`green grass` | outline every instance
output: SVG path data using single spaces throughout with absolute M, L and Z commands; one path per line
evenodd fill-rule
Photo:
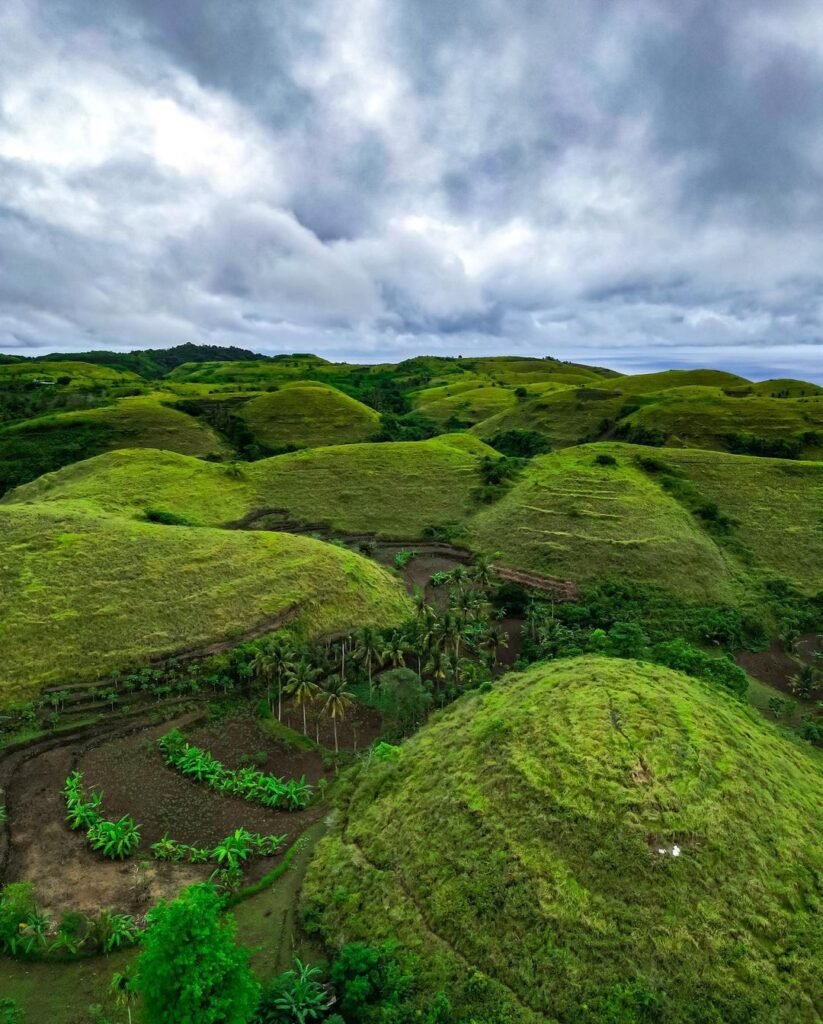
M 819 1020 L 823 942 L 819 921 L 823 766 L 815 751 L 788 741 L 753 712 L 693 679 L 659 667 L 609 659 L 587 658 L 536 666 L 523 675 L 503 677 L 489 694 L 465 696 L 406 743 L 398 763 L 373 763 L 356 778 L 335 834 L 321 841 L 303 887 L 305 919 L 334 947 L 345 941 L 395 937 L 420 957 L 421 1004 L 429 1003 L 436 988 L 446 988 L 458 1019 L 487 1024 L 646 1022 L 661 1024 L 807 1024 Z M 682 855 L 658 854 L 677 843 Z
M 409 605 L 398 581 L 374 563 L 351 552 L 300 536 L 155 525 L 99 514 L 68 504 L 7 506 L 0 509 L 0 534 L 4 539 L 0 576 L 0 649 L 0 702 L 10 704 L 28 697 L 43 684 L 90 681 L 116 668 L 144 663 L 149 659 L 240 637 L 286 613 L 292 614 L 294 628 L 308 635 L 320 635 L 367 624 L 388 625 L 403 618 Z
M 627 417 L 625 422 L 631 425 L 652 428 L 664 432 L 668 445 L 729 450 L 728 434 L 743 433 L 771 439 L 792 437 L 811 431 L 818 431 L 823 437 L 823 395 L 781 399 L 756 394 L 732 398 L 719 389 L 706 387 L 672 388 Z M 804 448 L 805 457 L 823 457 L 823 443 L 815 445 L 807 444 Z
M 198 420 L 162 403 L 157 395 L 122 398 L 112 405 L 87 410 L 52 414 L 28 420 L 0 430 L 0 492 L 77 461 L 117 448 L 161 448 L 194 456 L 227 455 L 226 446 L 212 429 Z
M 670 370 L 644 374 L 622 376 L 609 382 L 607 386 L 625 396 L 654 394 L 674 388 L 689 387 L 707 387 L 736 389 L 749 387 L 751 382 L 745 378 L 724 371 L 709 369 L 696 369 L 694 370 Z
M 71 378 L 68 384 L 58 386 L 77 389 L 124 384 L 144 384 L 143 379 L 135 373 L 95 364 L 67 359 L 65 360 L 29 360 L 8 364 L 0 364 L 0 388 L 10 383 L 38 380 L 55 380 L 67 376 Z
M 379 429 L 380 417 L 376 411 L 330 386 L 314 383 L 295 383 L 284 386 L 281 390 L 251 399 L 239 408 L 238 414 L 255 436 L 256 440 L 271 448 L 290 446 L 301 448 L 362 442 L 370 439 Z
M 482 550 L 499 551 L 501 562 L 512 567 L 583 582 L 600 578 L 624 576 L 634 581 L 657 584 L 685 599 L 732 600 L 736 589 L 734 566 L 694 515 L 633 464 L 633 452 L 650 450 L 617 445 L 594 445 L 568 449 L 533 460 L 519 482 L 499 500 L 477 512 L 471 523 L 471 537 Z M 609 452 L 619 459 L 617 467 L 605 467 L 594 464 L 597 453 Z
M 464 521 L 476 506 L 471 495 L 479 485 L 478 458 L 491 450 L 469 435 L 445 435 L 429 441 L 354 445 L 312 449 L 232 467 L 199 461 L 166 452 L 132 451 L 111 452 L 20 488 L 3 500 L 7 503 L 83 503 L 87 508 L 142 517 L 147 506 L 169 511 L 199 525 L 219 526 L 238 520 L 256 509 L 281 509 L 292 518 L 312 524 L 325 523 L 342 532 L 372 532 L 391 537 L 419 538 L 425 526 Z

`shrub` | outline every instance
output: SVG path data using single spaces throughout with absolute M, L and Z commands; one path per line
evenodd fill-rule
M 529 430 L 513 429 L 495 433 L 487 442 L 503 455 L 508 457 L 529 459 L 535 456 L 550 452 L 551 446 L 547 438 L 538 432 Z
M 594 463 L 596 465 L 606 467 L 612 467 L 617 466 L 617 461 L 615 457 L 606 453 L 601 453 L 595 456 Z
M 396 956 L 396 944 L 387 942 L 377 946 L 355 941 L 342 947 L 331 968 L 331 976 L 339 1002 L 339 1007 L 344 1019 L 369 1024 L 400 1019 L 391 1012 L 398 1011 L 404 1004 L 412 986 L 413 976 L 403 969 Z
M 4 997 L 0 997 L 0 1024 L 23 1024 L 23 1017 L 22 1012 L 13 999 Z
M 134 987 L 143 993 L 143 1012 L 148 1024 L 246 1024 L 257 1004 L 259 989 L 249 966 L 248 952 L 236 946 L 234 919 L 221 916 L 222 900 L 211 885 L 201 884 L 190 887 L 171 903 L 160 902 L 151 912 L 138 963 Z
M 165 510 L 157 508 L 148 508 L 144 510 L 144 516 L 146 521 L 159 524 L 183 526 L 190 526 L 193 524 L 189 520 L 175 513 Z

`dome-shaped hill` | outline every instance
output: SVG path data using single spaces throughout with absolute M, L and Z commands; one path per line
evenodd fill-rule
M 277 391 L 263 395 L 244 404 L 238 413 L 252 432 L 256 440 L 272 449 L 288 447 L 314 447 L 367 441 L 378 431 L 380 415 L 372 409 L 329 385 L 303 382 L 286 385 Z
M 410 613 L 410 605 L 398 580 L 374 563 L 348 550 L 308 538 L 276 533 L 252 533 L 136 522 L 116 515 L 92 514 L 84 504 L 4 505 L 0 510 L 0 535 L 3 549 L 0 561 L 0 708 L 27 698 L 40 686 L 98 679 L 111 670 L 145 664 L 148 660 L 238 641 L 288 624 L 310 637 L 366 625 L 395 625 Z
M 821 907 L 823 768 L 815 752 L 785 740 L 769 724 L 699 681 L 659 667 L 614 659 L 582 658 L 536 666 L 526 673 L 505 677 L 487 694 L 471 694 L 450 707 L 405 744 L 397 760 L 374 759 L 355 779 L 336 831 L 321 843 L 309 870 L 302 899 L 306 922 L 331 944 L 393 936 L 420 957 L 421 1003 L 430 1003 L 435 989 L 449 993 L 455 1021 L 582 1024 L 774 1024 L 818 1021 L 823 997 Z

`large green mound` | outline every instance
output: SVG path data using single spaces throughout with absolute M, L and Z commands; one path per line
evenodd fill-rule
M 53 386 L 76 388 L 91 388 L 110 385 L 143 383 L 142 378 L 132 372 L 103 365 L 96 365 L 88 362 L 72 360 L 27 360 L 0 365 L 0 388 L 15 383 L 26 383 L 36 386 L 48 387 Z
M 379 429 L 380 418 L 377 412 L 333 387 L 315 383 L 295 383 L 251 400 L 240 407 L 238 415 L 248 426 L 256 440 L 270 448 L 336 445 L 368 441 Z
M 19 488 L 5 499 L 6 503 L 81 501 L 98 510 L 142 516 L 146 507 L 158 507 L 202 525 L 216 526 L 236 522 L 257 511 L 275 510 L 300 523 L 325 524 L 341 532 L 370 532 L 401 539 L 421 537 L 425 526 L 464 522 L 476 506 L 472 496 L 481 483 L 478 460 L 492 450 L 476 439 L 465 435 L 445 435 L 429 441 L 352 445 L 305 450 L 235 467 L 209 463 L 160 451 L 117 451 L 69 467 Z
M 0 705 L 15 702 L 45 683 L 62 684 L 98 678 L 107 671 L 245 636 L 288 622 L 308 635 L 320 635 L 367 624 L 390 625 L 407 615 L 408 601 L 398 581 L 374 563 L 351 552 L 304 537 L 272 533 L 254 533 L 149 524 L 103 514 L 93 515 L 86 508 L 54 503 L 3 507 L 0 511 L 0 535 L 3 539 L 0 581 Z
M 226 446 L 208 425 L 162 403 L 157 395 L 122 398 L 110 406 L 73 412 L 51 414 L 28 420 L 0 430 L 0 492 L 62 467 L 97 454 L 119 448 L 160 448 L 193 456 L 221 456 L 227 453 Z
M 522 675 L 504 677 L 490 693 L 468 695 L 446 710 L 404 745 L 398 760 L 373 759 L 354 779 L 336 831 L 321 843 L 308 872 L 303 903 L 306 921 L 330 944 L 395 937 L 420 956 L 421 1002 L 429 1004 L 436 989 L 445 987 L 454 1005 L 453 1020 L 481 1024 L 604 1024 L 799 1024 L 817 1021 L 823 997 L 821 907 L 823 768 L 815 754 L 782 738 L 771 726 L 699 681 L 660 667 L 611 659 L 585 658 L 537 666 Z

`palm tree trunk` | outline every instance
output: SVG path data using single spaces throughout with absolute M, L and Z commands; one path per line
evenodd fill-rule
M 282 681 L 279 675 L 278 678 L 278 721 L 282 721 Z
M 338 754 L 339 752 L 338 740 L 337 721 L 336 716 L 332 716 L 334 739 L 335 749 L 335 753 Z
M 303 733 L 305 737 L 307 733 L 306 706 L 305 699 L 302 703 L 303 723 Z

